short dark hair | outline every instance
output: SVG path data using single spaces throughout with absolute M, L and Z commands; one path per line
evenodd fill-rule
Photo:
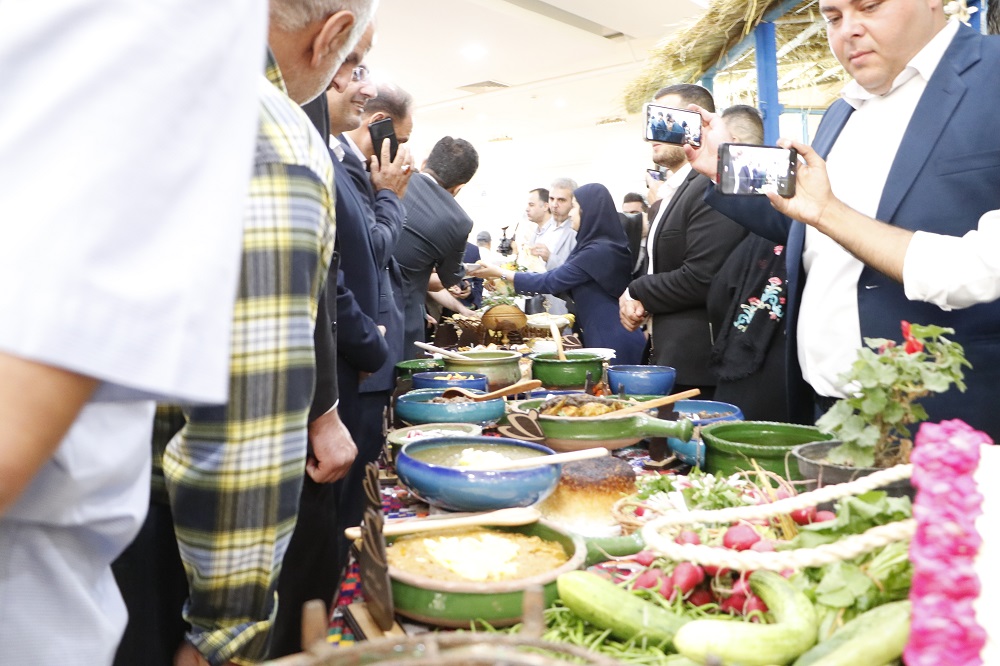
M 678 95 L 685 104 L 696 104 L 701 107 L 710 112 L 715 112 L 715 108 L 714 99 L 709 91 L 705 88 L 696 84 L 674 84 L 663 87 L 653 95 L 654 100 L 667 95 Z
M 536 188 L 529 191 L 529 194 L 533 193 L 537 193 L 539 200 L 544 203 L 547 203 L 549 199 L 549 190 L 545 188 Z
M 379 83 L 377 87 L 377 96 L 368 100 L 365 105 L 365 113 L 369 116 L 377 112 L 381 112 L 394 119 L 401 120 L 410 115 L 413 98 L 410 94 L 401 88 L 391 83 Z
M 648 206 L 646 202 L 644 197 L 640 194 L 635 192 L 629 192 L 624 195 L 622 203 L 638 202 L 642 204 L 642 208 L 643 212 L 648 212 Z
M 764 140 L 764 131 L 762 115 L 757 108 L 747 105 L 734 105 L 724 110 L 721 115 L 725 121 L 730 133 L 738 137 L 741 142 L 745 143 L 762 144 Z
M 439 140 L 430 151 L 426 161 L 426 169 L 432 171 L 440 185 L 446 189 L 450 189 L 469 182 L 477 171 L 479 163 L 479 156 L 472 144 L 461 138 L 457 139 L 447 136 Z
M 994 35 L 1000 34 L 1000 0 L 991 0 L 988 2 L 987 15 L 987 30 L 989 34 Z

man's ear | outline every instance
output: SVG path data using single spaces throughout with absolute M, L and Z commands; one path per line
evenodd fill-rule
M 446 190 L 451 193 L 453 197 L 457 197 L 457 195 L 462 188 L 466 185 L 464 184 L 459 184 Z
M 390 117 L 382 111 L 377 111 L 370 116 L 367 120 L 367 125 L 370 125 L 378 121 Z
M 331 54 L 339 51 L 346 42 L 355 23 L 355 17 L 352 12 L 345 10 L 339 10 L 326 18 L 315 35 L 311 45 L 311 64 L 315 69 L 321 66 L 323 60 Z

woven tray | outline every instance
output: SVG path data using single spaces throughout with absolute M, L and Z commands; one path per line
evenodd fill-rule
M 779 571 L 821 566 L 838 561 L 853 559 L 897 541 L 909 539 L 915 533 L 916 523 L 914 518 L 874 527 L 863 533 L 844 538 L 836 542 L 811 548 L 771 552 L 737 551 L 713 546 L 675 543 L 674 539 L 683 527 L 695 524 L 726 524 L 739 520 L 767 519 L 852 495 L 857 495 L 909 477 L 912 472 L 912 465 L 898 465 L 847 483 L 828 486 L 771 503 L 707 511 L 673 511 L 647 523 L 640 529 L 646 547 L 676 561 L 689 561 L 697 564 L 728 568 L 737 571 L 764 569 Z

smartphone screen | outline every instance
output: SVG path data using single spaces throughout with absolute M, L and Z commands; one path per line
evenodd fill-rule
M 385 118 L 369 124 L 369 131 L 374 151 L 376 155 L 380 156 L 383 143 L 387 137 L 390 141 L 390 161 L 395 160 L 398 148 L 398 141 L 394 131 L 393 123 L 391 118 Z
M 797 150 L 784 148 L 755 145 L 726 143 L 719 147 L 718 170 L 719 180 L 716 186 L 722 194 L 733 195 L 763 195 L 769 192 L 775 192 L 784 197 L 793 197 L 795 192 L 795 173 L 797 165 Z
M 661 181 L 665 181 L 666 177 L 664 173 L 658 169 L 647 169 L 647 173 L 648 173 L 652 180 Z
M 647 141 L 652 141 L 682 145 L 687 144 L 698 147 L 701 143 L 701 116 L 698 112 L 648 103 L 644 107 L 645 114 L 644 137 Z

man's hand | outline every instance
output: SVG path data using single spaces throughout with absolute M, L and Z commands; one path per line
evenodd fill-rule
M 641 302 L 630 298 L 627 291 L 619 297 L 620 316 L 620 320 L 623 326 L 629 331 L 633 331 L 640 327 L 645 320 L 647 314 Z
M 540 257 L 543 261 L 547 262 L 551 255 L 549 248 L 545 244 L 540 243 L 533 245 L 529 250 L 529 254 Z
M 338 411 L 334 408 L 308 425 L 309 439 L 313 453 L 307 461 L 306 471 L 315 483 L 331 483 L 339 480 L 346 475 L 357 454 L 357 448 L 349 432 L 340 419 Z
M 405 145 L 399 145 L 395 161 L 390 161 L 390 145 L 389 140 L 385 139 L 380 150 L 380 157 L 373 155 L 370 162 L 370 175 L 373 186 L 376 191 L 388 189 L 394 192 L 399 199 L 403 198 L 407 189 L 410 178 L 413 172 L 412 158 L 408 149 Z
M 774 209 L 792 218 L 823 230 L 823 221 L 831 207 L 840 203 L 832 193 L 824 161 L 811 147 L 788 139 L 781 139 L 776 143 L 783 148 L 794 148 L 805 161 L 804 165 L 800 160 L 797 168 L 794 197 L 786 198 L 772 192 L 766 193 Z
M 464 280 L 460 283 L 448 288 L 449 292 L 458 299 L 468 298 L 471 294 L 471 285 L 466 281 Z
M 718 166 L 718 147 L 723 143 L 732 142 L 732 135 L 720 115 L 709 112 L 699 106 L 692 104 L 687 108 L 698 113 L 702 116 L 702 131 L 700 148 L 693 147 L 689 143 L 684 145 L 685 155 L 695 170 L 707 176 L 714 182 L 718 182 L 717 174 Z

